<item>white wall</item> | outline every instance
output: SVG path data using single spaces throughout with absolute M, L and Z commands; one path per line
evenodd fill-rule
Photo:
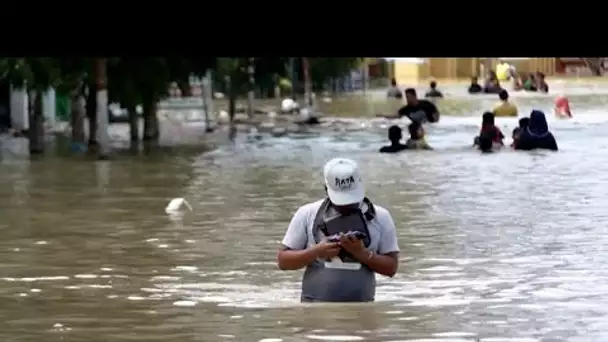
M 10 102 L 10 113 L 12 128 L 17 131 L 29 129 L 28 98 L 27 91 L 23 88 L 16 88 L 11 85 Z

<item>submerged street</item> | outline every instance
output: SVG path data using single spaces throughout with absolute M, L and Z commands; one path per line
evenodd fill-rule
M 188 151 L 94 162 L 54 157 L 37 160 L 4 155 L 0 163 L 0 253 L 1 341 L 157 341 L 172 342 L 209 341 L 435 341 L 455 342 L 602 341 L 608 339 L 608 255 L 607 214 L 608 154 L 608 90 L 565 85 L 562 90 L 569 96 L 574 118 L 568 121 L 553 119 L 551 111 L 557 91 L 549 96 L 512 96 L 522 114 L 538 108 L 545 111 L 560 148 L 559 153 L 503 151 L 485 156 L 470 147 L 479 129 L 481 112 L 498 100 L 493 97 L 468 98 L 457 88 L 441 108 L 442 121 L 427 128 L 428 141 L 436 150 L 384 155 L 377 152 L 386 142 L 387 121 L 371 117 L 395 105 L 364 101 L 370 107 L 364 110 L 360 99 L 336 100 L 321 109 L 330 116 L 356 117 L 363 128 L 357 131 L 322 130 L 314 134 L 280 137 L 238 135 L 234 144 L 226 142 L 210 153 Z M 325 162 L 336 155 L 356 159 L 361 167 L 370 199 L 392 211 L 402 251 L 400 269 L 393 279 L 378 277 L 376 304 L 299 304 L 300 272 L 281 272 L 275 264 L 276 250 L 293 212 L 302 204 L 324 196 L 321 170 Z M 163 208 L 174 197 L 185 197 L 194 209 L 178 217 L 167 216 Z M 496 118 L 497 124 L 508 136 L 517 123 L 517 118 Z

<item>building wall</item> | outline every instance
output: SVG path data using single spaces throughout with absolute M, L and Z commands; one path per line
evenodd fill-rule
M 522 73 L 528 73 L 541 72 L 548 76 L 552 76 L 556 75 L 556 64 L 557 58 L 527 58 L 529 59 L 511 60 L 505 60 L 516 67 L 517 72 Z
M 398 84 L 406 84 L 424 81 L 429 78 L 438 79 L 464 79 L 473 76 L 480 76 L 480 66 L 482 63 L 494 70 L 497 63 L 500 58 L 486 58 L 475 57 L 471 58 L 429 58 L 421 59 L 421 63 L 416 63 L 412 61 L 414 59 L 399 59 L 395 60 L 390 63 L 389 74 L 397 79 Z M 516 66 L 518 72 L 529 73 L 540 71 L 547 76 L 554 76 L 556 73 L 556 58 L 518 58 L 516 59 L 505 59 L 510 63 Z
M 396 60 L 391 63 L 393 72 L 391 76 L 395 78 L 398 84 L 402 85 L 407 84 L 417 83 L 422 80 L 425 80 L 429 78 L 429 68 L 428 63 L 424 62 L 409 61 L 403 60 Z

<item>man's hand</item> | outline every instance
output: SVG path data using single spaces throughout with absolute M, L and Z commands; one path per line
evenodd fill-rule
M 365 249 L 363 241 L 354 236 L 341 236 L 339 244 L 343 248 L 352 255 L 356 257 L 361 255 L 365 253 Z
M 332 242 L 324 241 L 314 245 L 312 248 L 315 254 L 318 258 L 331 259 L 339 255 L 340 249 L 340 245 L 336 242 Z

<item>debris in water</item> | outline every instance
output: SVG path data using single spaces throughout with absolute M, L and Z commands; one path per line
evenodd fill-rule
M 52 330 L 56 332 L 60 332 L 73 330 L 71 328 L 67 327 L 60 323 L 57 323 L 53 325 Z
M 192 211 L 192 208 L 188 202 L 183 198 L 173 198 L 169 203 L 165 209 L 166 214 L 174 214 L 180 212 L 184 206 L 188 208 L 189 211 Z

